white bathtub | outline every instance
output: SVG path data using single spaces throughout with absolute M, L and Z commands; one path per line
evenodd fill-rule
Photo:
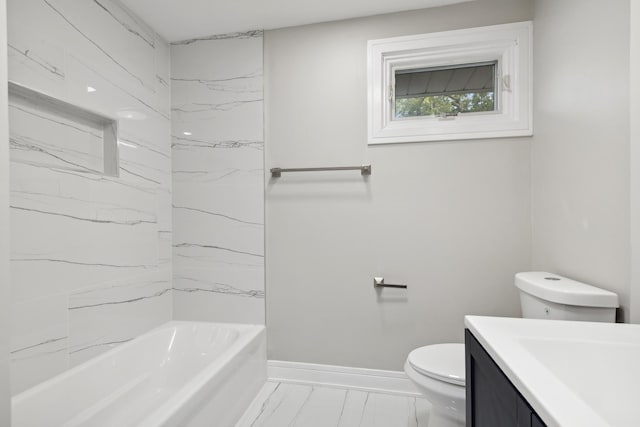
M 137 426 L 142 427 L 173 426 L 178 427 L 220 427 L 233 426 L 266 380 L 266 351 L 264 326 L 173 321 L 166 324 L 18 395 L 12 399 L 12 427 L 96 426 L 113 427 Z

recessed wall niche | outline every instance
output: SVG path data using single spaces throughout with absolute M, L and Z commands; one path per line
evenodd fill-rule
M 58 99 L 13 82 L 9 82 L 9 108 L 11 157 L 13 161 L 46 167 L 115 176 L 119 174 L 118 160 L 117 121 L 113 119 Z

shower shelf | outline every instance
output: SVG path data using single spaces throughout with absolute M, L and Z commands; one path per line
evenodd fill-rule
M 50 155 L 48 160 L 44 155 L 37 162 L 60 168 L 75 169 L 117 177 L 119 173 L 118 146 L 118 125 L 117 120 L 59 99 L 9 80 L 8 87 L 10 114 L 10 131 L 13 144 L 23 147 L 25 152 L 48 153 L 53 150 L 58 157 L 71 156 L 73 161 L 64 158 L 62 163 L 56 162 L 55 156 Z M 20 153 L 16 153 L 16 161 L 20 161 Z

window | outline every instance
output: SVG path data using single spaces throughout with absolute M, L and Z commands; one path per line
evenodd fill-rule
M 480 64 L 466 64 L 444 67 L 435 67 L 423 69 L 396 70 L 394 77 L 394 117 L 397 119 L 409 117 L 430 116 L 438 116 L 442 117 L 455 116 L 461 113 L 496 111 L 495 95 L 496 79 L 496 61 L 488 63 Z
M 368 74 L 369 144 L 519 136 L 532 135 L 531 104 L 531 22 L 520 23 L 369 41 Z

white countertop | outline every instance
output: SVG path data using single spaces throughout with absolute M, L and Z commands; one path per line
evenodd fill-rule
M 545 423 L 550 427 L 640 427 L 640 325 L 471 316 L 465 316 L 465 324 Z

